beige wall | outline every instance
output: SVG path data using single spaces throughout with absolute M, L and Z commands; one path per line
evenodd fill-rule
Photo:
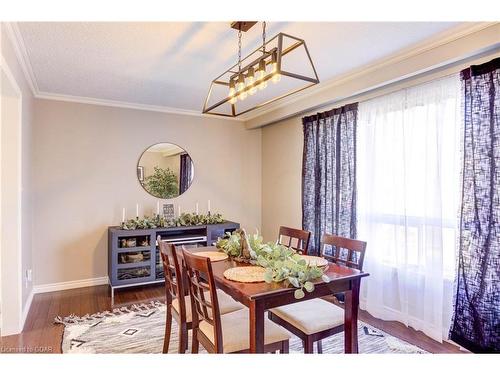
M 32 255 L 32 222 L 33 214 L 32 191 L 32 167 L 31 163 L 32 141 L 32 126 L 33 96 L 30 88 L 26 80 L 21 66 L 18 61 L 13 47 L 7 35 L 4 22 L 1 25 L 1 52 L 2 56 L 9 68 L 21 92 L 21 107 L 22 105 L 21 122 L 21 201 L 21 275 L 19 275 L 21 292 L 21 302 L 24 318 L 27 312 L 27 303 L 33 287 L 32 282 L 25 283 L 24 277 L 26 270 L 33 268 Z M 8 298 L 4 298 L 4 303 L 8 302 Z M 2 262 L 8 262 L 8 260 L 2 259 Z M 2 181 L 3 185 L 7 182 Z
M 280 225 L 302 228 L 301 203 L 301 181 L 302 159 L 303 140 L 302 127 L 300 118 L 293 118 L 262 129 L 262 235 L 266 241 L 275 241 Z
M 152 144 L 160 142 L 172 142 L 184 148 L 192 157 L 195 167 L 195 178 L 189 190 L 178 198 L 168 201 L 182 206 L 183 210 L 194 210 L 196 201 L 200 202 L 200 210 L 205 211 L 207 199 L 211 199 L 212 211 L 220 211 L 228 219 L 240 222 L 246 228 L 260 227 L 261 187 L 261 130 L 247 131 L 240 122 L 210 118 L 176 115 L 128 109 L 36 99 L 35 104 L 35 120 L 33 156 L 35 197 L 34 238 L 35 285 L 102 277 L 107 275 L 107 227 L 121 222 L 122 207 L 126 207 L 129 216 L 135 215 L 135 202 L 141 204 L 141 214 L 155 210 L 157 199 L 147 194 L 140 185 L 136 177 L 137 160 L 143 151 Z

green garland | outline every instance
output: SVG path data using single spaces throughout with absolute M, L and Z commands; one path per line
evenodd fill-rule
M 311 281 L 321 277 L 326 283 L 330 281 L 323 269 L 316 266 L 310 266 L 294 249 L 281 245 L 273 243 L 263 243 L 263 238 L 257 233 L 247 236 L 250 247 L 250 263 L 262 266 L 267 269 L 264 276 L 266 283 L 277 282 L 284 282 L 285 286 L 292 286 L 296 288 L 294 295 L 296 299 L 300 299 L 304 297 L 306 292 L 312 292 L 314 289 L 314 285 Z M 242 241 L 241 231 L 235 231 L 231 233 L 227 232 L 225 236 L 217 241 L 216 246 L 231 257 L 241 257 Z
M 146 216 L 142 218 L 132 218 L 121 224 L 121 229 L 126 230 L 147 229 L 151 229 L 167 227 L 177 227 L 199 225 L 219 224 L 225 221 L 222 215 L 218 213 L 212 214 L 210 215 L 190 213 L 182 213 L 180 216 L 172 220 L 166 220 L 163 216 L 157 215 L 152 217 Z
M 179 217 L 175 219 L 171 222 L 169 222 L 170 226 L 182 226 L 201 225 L 217 224 L 225 222 L 222 215 L 218 213 L 207 215 L 203 214 L 189 213 L 182 213 Z

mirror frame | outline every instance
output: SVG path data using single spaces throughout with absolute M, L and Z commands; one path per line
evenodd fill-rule
M 135 174 L 136 178 L 137 181 L 143 190 L 152 197 L 159 199 L 167 200 L 170 199 L 175 199 L 179 197 L 190 189 L 194 181 L 195 177 L 194 172 L 196 168 L 195 167 L 195 163 L 189 152 L 183 147 L 173 142 L 158 142 L 151 144 L 144 149 L 141 153 L 139 157 L 137 162 Z M 159 144 L 166 144 L 164 143 L 174 145 L 180 148 L 190 156 L 192 164 L 193 164 L 193 177 L 189 186 L 183 193 L 176 196 L 177 197 L 169 198 L 165 198 L 157 197 L 149 192 L 141 182 L 138 177 L 137 172 L 138 168 L 142 165 L 140 165 L 140 161 L 145 152 L 146 152 L 152 147 Z

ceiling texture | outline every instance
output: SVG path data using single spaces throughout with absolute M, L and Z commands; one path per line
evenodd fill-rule
M 38 93 L 161 107 L 183 111 L 200 113 L 211 81 L 237 61 L 237 32 L 229 27 L 229 22 L 168 22 L 164 23 L 72 22 L 66 23 L 54 22 L 16 23 L 20 40 Z M 321 81 L 325 82 L 378 61 L 457 27 L 459 23 L 441 22 L 311 22 L 270 22 L 267 26 L 267 37 L 272 37 L 281 31 L 305 40 Z M 257 48 L 262 41 L 260 22 L 243 36 L 243 56 Z

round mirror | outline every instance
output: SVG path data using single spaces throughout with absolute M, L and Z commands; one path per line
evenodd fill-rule
M 192 182 L 194 174 L 194 168 L 193 163 L 188 153 L 180 147 L 171 143 L 159 143 L 151 146 L 142 153 L 137 166 L 137 176 L 140 183 L 147 192 L 157 198 L 166 199 L 174 198 L 185 192 L 190 186 Z

